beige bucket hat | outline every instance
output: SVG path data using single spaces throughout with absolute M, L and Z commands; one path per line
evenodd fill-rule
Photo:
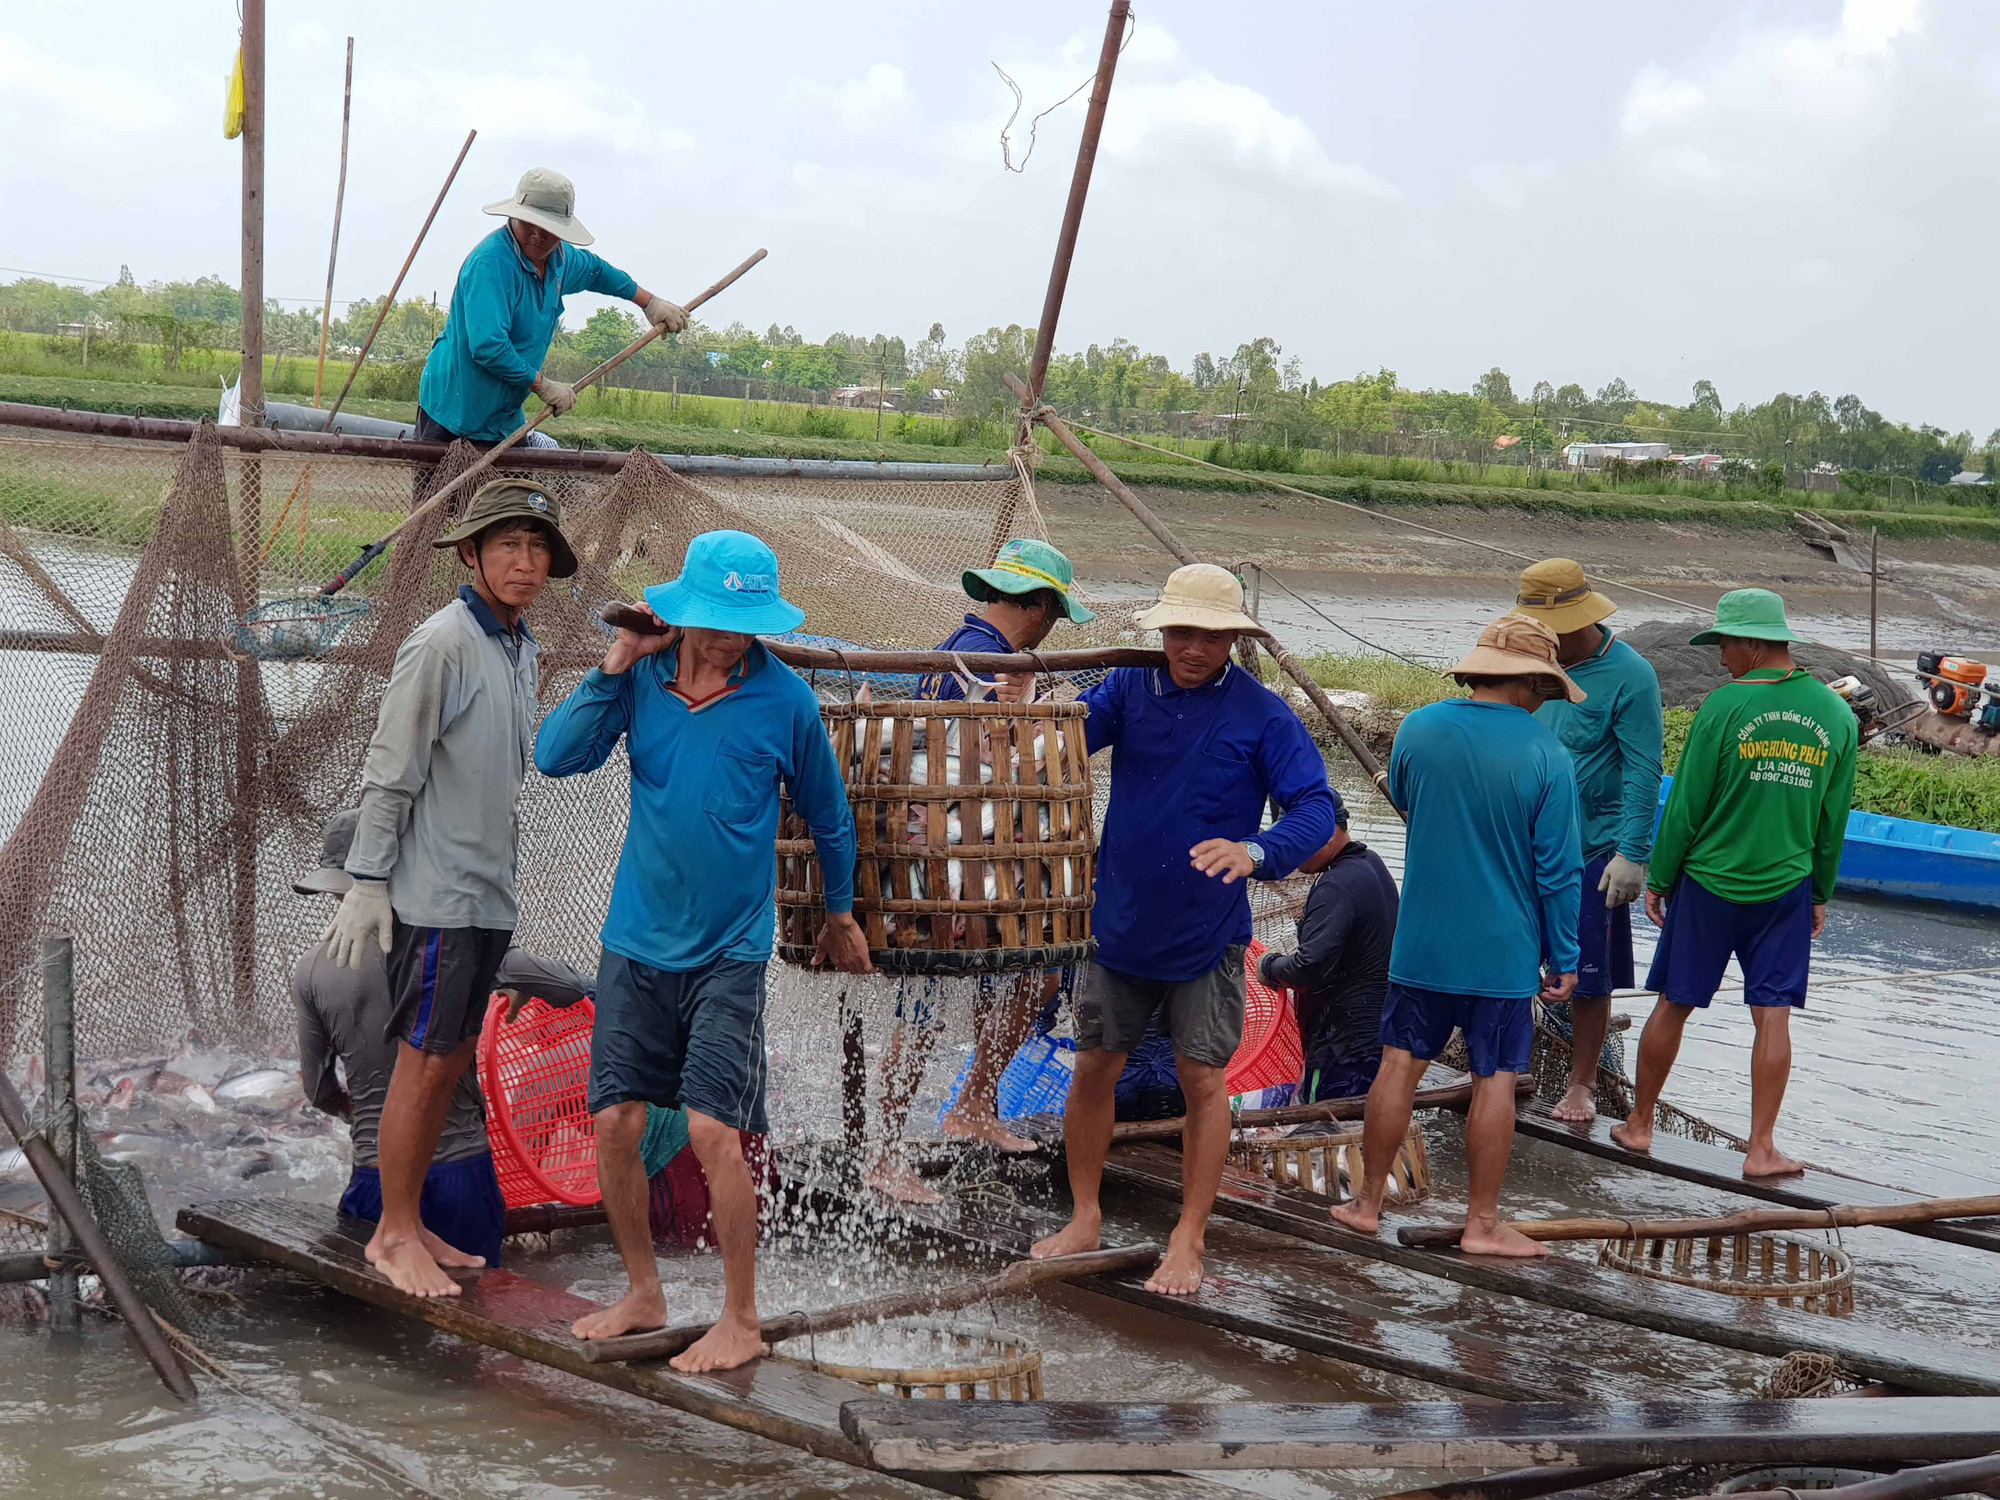
M 1168 577 L 1159 600 L 1134 618 L 1139 628 L 1161 630 L 1174 626 L 1220 631 L 1234 631 L 1263 635 L 1270 634 L 1243 610 L 1243 588 L 1234 574 L 1215 564 L 1196 563 L 1178 568 Z
M 589 246 L 595 239 L 574 216 L 575 188 L 570 179 L 551 169 L 538 167 L 530 169 L 522 175 L 513 196 L 485 206 L 483 211 L 490 215 L 519 219 L 548 231 L 567 243 L 582 246 Z
M 1522 571 L 1517 592 L 1516 612 L 1544 623 L 1559 635 L 1577 631 L 1608 618 L 1618 608 L 1609 598 L 1593 589 L 1580 563 L 1565 557 L 1538 561 Z
M 1476 647 L 1445 673 L 1461 681 L 1468 676 L 1503 677 L 1539 677 L 1556 679 L 1570 703 L 1583 702 L 1586 695 L 1559 665 L 1557 633 L 1538 619 L 1511 613 L 1492 622 L 1482 631 Z

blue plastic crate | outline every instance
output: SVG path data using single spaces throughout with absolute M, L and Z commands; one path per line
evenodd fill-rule
M 1009 1120 L 1040 1114 L 1059 1115 L 1063 1112 L 1075 1068 L 1075 1041 L 1038 1033 L 1025 1042 L 1000 1075 L 997 1093 L 999 1118 Z M 954 1107 L 971 1071 L 972 1059 L 969 1055 L 938 1113 L 939 1123 Z

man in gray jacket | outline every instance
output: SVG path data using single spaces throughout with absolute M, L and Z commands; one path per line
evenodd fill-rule
M 437 539 L 438 548 L 454 548 L 473 576 L 456 599 L 413 629 L 397 653 L 364 764 L 359 819 L 345 868 L 354 879 L 326 935 L 329 958 L 355 969 L 371 941 L 386 955 L 392 1000 L 391 1034 L 401 1043 L 379 1126 L 382 1215 L 366 1256 L 400 1291 L 419 1296 L 456 1295 L 460 1289 L 446 1268 L 477 1268 L 485 1261 L 423 1228 L 420 1195 L 460 1078 L 471 1063 L 486 1005 L 516 924 L 517 802 L 532 750 L 539 649 L 522 616 L 549 580 L 574 574 L 576 557 L 560 530 L 557 498 L 524 479 L 499 479 L 481 487 L 458 525 Z

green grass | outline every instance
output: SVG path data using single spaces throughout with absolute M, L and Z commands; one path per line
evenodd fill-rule
M 1368 692 L 1380 706 L 1403 713 L 1448 698 L 1464 695 L 1462 688 L 1438 672 L 1390 657 L 1353 654 L 1325 653 L 1300 659 L 1314 681 L 1325 688 Z M 1280 674 L 1274 664 L 1266 663 L 1266 675 L 1275 680 Z

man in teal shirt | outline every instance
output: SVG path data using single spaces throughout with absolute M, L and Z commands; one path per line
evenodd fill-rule
M 1662 773 L 1663 713 L 1657 673 L 1646 659 L 1602 625 L 1617 605 L 1592 588 L 1580 564 L 1562 557 L 1537 563 L 1522 572 L 1515 612 L 1546 624 L 1558 637 L 1558 661 L 1587 696 L 1581 704 L 1558 699 L 1544 703 L 1535 716 L 1552 729 L 1575 761 L 1584 867 L 1579 908 L 1578 984 L 1572 1002 L 1572 1064 L 1567 1092 L 1551 1113 L 1558 1119 L 1581 1122 L 1594 1119 L 1596 1074 L 1608 1027 L 1612 992 L 1635 984 L 1630 910 L 1643 888 L 1652 847 Z
M 583 248 L 594 239 L 574 216 L 574 188 L 568 178 L 542 167 L 524 173 L 512 198 L 485 206 L 486 213 L 507 218 L 507 225 L 483 239 L 460 266 L 447 323 L 428 355 L 420 383 L 417 440 L 444 443 L 460 437 L 484 446 L 499 442 L 522 425 L 524 399 L 531 390 L 560 416 L 572 408 L 577 397 L 572 386 L 544 375 L 541 370 L 568 294 L 588 291 L 630 300 L 640 307 L 650 323 L 674 334 L 688 326 L 685 310 L 639 286 L 631 276 Z M 554 440 L 538 432 L 527 438 L 528 446 L 554 446 Z

